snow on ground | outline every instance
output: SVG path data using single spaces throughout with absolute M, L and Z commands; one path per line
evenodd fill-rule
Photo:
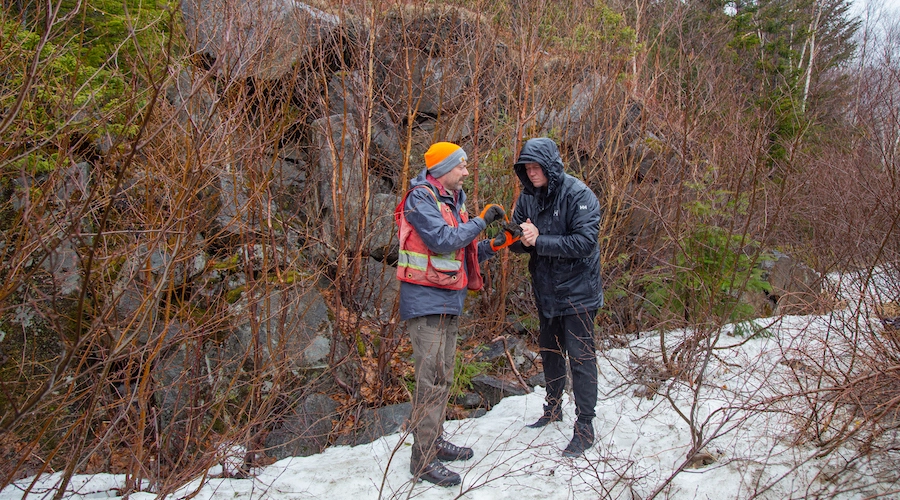
M 829 483 L 827 471 L 841 468 L 841 452 L 824 459 L 814 458 L 819 450 L 808 444 L 794 444 L 798 420 L 790 416 L 796 401 L 782 396 L 796 391 L 800 355 L 822 347 L 829 332 L 858 329 L 865 316 L 849 313 L 849 309 L 822 316 L 791 316 L 755 320 L 757 337 L 740 336 L 749 328 L 728 325 L 721 332 L 701 391 L 685 381 L 667 381 L 653 398 L 634 396 L 642 387 L 633 376 L 637 360 L 659 356 L 659 333 L 646 333 L 626 347 L 600 351 L 600 390 L 595 427 L 599 442 L 583 458 L 565 459 L 560 453 L 571 437 L 575 405 L 567 400 L 564 420 L 537 431 L 524 426 L 541 415 L 544 392 L 540 387 L 529 395 L 506 398 L 481 418 L 447 422 L 446 428 L 450 441 L 474 448 L 474 460 L 447 464 L 463 476 L 461 487 L 443 488 L 424 483 L 411 483 L 408 468 L 412 436 L 397 433 L 357 447 L 335 446 L 315 456 L 292 458 L 255 470 L 253 478 L 195 480 L 168 498 L 220 499 L 247 498 L 279 500 L 352 498 L 485 499 L 543 500 L 597 498 L 646 498 L 658 492 L 658 498 L 742 499 L 758 493 L 760 498 L 866 498 L 884 495 L 865 462 L 854 463 L 856 474 L 840 476 L 839 484 Z M 77 476 L 70 486 L 72 499 L 116 498 L 124 477 L 111 475 Z M 684 467 L 691 444 L 691 427 L 702 430 L 708 461 Z M 32 497 L 48 496 L 60 475 L 42 478 Z M 0 500 L 22 498 L 21 488 L 28 482 L 20 482 L 0 492 Z M 666 333 L 669 347 L 689 331 Z M 131 499 L 156 498 L 154 493 L 130 494 Z M 699 423 L 689 427 L 687 419 Z M 758 411 L 763 408 L 783 411 Z

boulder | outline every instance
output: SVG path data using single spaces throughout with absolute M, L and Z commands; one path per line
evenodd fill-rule
M 353 287 L 354 307 L 366 316 L 381 318 L 384 322 L 388 320 L 399 295 L 399 281 L 396 277 L 396 268 L 385 263 L 368 257 L 364 262 L 363 280 Z
M 270 188 L 272 192 L 273 201 L 278 210 L 288 220 L 301 214 L 306 198 L 308 165 L 302 160 L 280 151 L 278 155 L 274 155 L 269 159 L 264 167 L 267 171 L 268 175 L 271 180 Z
M 271 221 L 272 215 L 277 213 L 274 201 L 265 191 L 267 186 L 257 184 L 247 178 L 240 161 L 233 165 L 228 165 L 218 170 L 218 190 L 213 192 L 213 197 L 216 198 L 214 223 L 207 228 L 206 234 L 224 233 L 231 236 L 234 241 L 241 241 L 243 236 L 261 226 L 268 226 Z
M 227 338 L 223 361 L 235 367 L 249 363 L 258 363 L 255 370 L 303 370 L 325 367 L 330 350 L 332 329 L 327 307 L 321 294 L 314 288 L 305 285 L 296 280 L 294 284 L 261 286 L 255 289 L 245 290 L 237 301 L 229 306 L 229 315 L 234 321 L 230 334 Z
M 487 22 L 474 12 L 459 8 L 451 8 L 440 6 L 421 8 L 410 5 L 396 8 L 386 14 L 384 29 L 379 31 L 385 35 L 375 43 L 380 55 L 376 59 L 379 66 L 377 72 L 385 79 L 375 88 L 383 88 L 388 107 L 404 109 L 408 103 L 414 103 L 416 115 L 433 117 L 458 111 L 465 105 L 473 79 L 473 68 L 478 67 L 474 60 L 476 54 L 481 57 L 492 53 L 487 45 L 479 47 L 473 44 L 486 43 L 487 37 L 474 37 L 477 31 L 483 29 L 487 32 Z M 412 46 L 396 44 L 396 33 L 405 33 L 403 40 Z M 489 68 L 489 62 L 481 60 L 482 65 Z
M 284 419 L 281 424 L 268 433 L 265 442 L 267 453 L 279 460 L 290 457 L 299 456 L 309 456 L 323 451 L 328 443 L 333 426 L 333 421 L 338 419 L 337 409 L 339 405 L 326 395 L 319 393 L 315 393 L 303 399 Z
M 535 361 L 538 355 L 528 349 L 524 340 L 520 337 L 515 336 L 511 336 L 506 339 L 505 345 L 502 340 L 497 340 L 480 348 L 480 350 L 475 357 L 476 361 L 488 362 L 496 369 L 509 368 L 509 361 L 506 355 L 507 349 L 516 366 L 514 367 L 521 372 L 525 372 L 535 365 Z
M 150 243 L 140 244 L 127 258 L 119 271 L 117 279 L 111 288 L 106 303 L 109 307 L 110 331 L 128 337 L 133 337 L 141 345 L 154 341 L 167 327 L 159 322 L 160 313 L 159 306 L 167 290 L 186 285 L 205 270 L 207 263 L 207 254 L 201 250 L 202 240 L 198 239 L 193 244 L 182 247 L 179 252 L 174 253 L 167 248 L 154 246 Z
M 363 409 L 352 432 L 348 434 L 342 435 L 335 440 L 335 445 L 349 445 L 354 446 L 369 443 L 383 436 L 398 432 L 410 417 L 412 405 L 408 402 L 390 405 L 374 409 L 368 408 Z
M 761 265 L 765 272 L 764 277 L 772 287 L 771 297 L 776 304 L 774 314 L 779 315 L 798 315 L 813 314 L 821 300 L 823 283 L 822 278 L 818 273 L 802 263 L 783 253 L 775 251 L 773 260 L 764 260 Z
M 482 374 L 475 377 L 471 380 L 473 391 L 481 396 L 483 403 L 488 410 L 501 401 L 504 397 L 527 394 L 527 390 L 516 384 L 504 381 L 492 376 Z
M 548 112 L 545 118 L 545 129 L 562 131 L 562 135 L 559 139 L 561 143 L 572 144 L 582 144 L 587 150 L 596 152 L 602 150 L 601 144 L 596 141 L 606 133 L 602 129 L 604 122 L 597 117 L 608 112 L 603 106 L 604 99 L 608 92 L 607 88 L 610 84 L 605 77 L 595 73 L 590 73 L 580 82 L 572 88 L 567 106 L 560 110 L 553 110 Z M 594 137 L 594 140 L 586 143 L 582 140 Z
M 176 109 L 178 122 L 183 126 L 192 128 L 201 134 L 207 134 L 212 132 L 221 125 L 217 111 L 218 98 L 209 80 L 200 73 L 186 70 L 182 70 L 170 86 L 166 88 L 165 93 L 167 102 Z
M 312 181 L 316 183 L 318 195 L 315 199 L 316 203 L 310 203 L 307 212 L 311 220 L 318 220 L 322 227 L 322 237 L 316 249 L 316 256 L 324 260 L 332 260 L 340 253 L 358 245 L 363 248 L 365 254 L 386 254 L 395 243 L 396 231 L 393 220 L 393 211 L 400 198 L 392 194 L 373 193 L 371 187 L 379 183 L 371 176 L 365 176 L 362 168 L 359 132 L 355 125 L 344 116 L 333 115 L 327 118 L 316 120 L 313 124 L 314 141 L 319 154 L 313 165 Z M 333 189 L 343 195 L 343 204 L 336 208 L 332 195 Z M 361 202 L 365 199 L 369 200 L 366 205 Z
M 184 0 L 181 4 L 185 27 L 185 33 L 194 50 L 210 58 L 218 72 L 243 78 L 252 77 L 271 80 L 288 75 L 297 62 L 310 59 L 311 55 L 335 44 L 339 36 L 340 18 L 297 1 L 291 0 L 275 0 L 224 2 L 209 0 Z
M 368 157 L 387 167 L 395 167 L 403 164 L 403 153 L 400 146 L 401 142 L 399 129 L 385 106 L 378 102 L 371 102 L 367 83 L 363 75 L 358 71 L 341 71 L 334 74 L 328 84 L 329 114 L 345 117 L 353 122 L 357 129 L 364 130 L 366 126 L 371 126 L 371 149 Z M 366 117 L 371 111 L 371 121 L 366 123 Z

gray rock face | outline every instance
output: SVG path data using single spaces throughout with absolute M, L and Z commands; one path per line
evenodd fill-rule
M 334 74 L 328 84 L 329 110 L 330 114 L 347 117 L 353 120 L 355 126 L 360 130 L 365 130 L 367 126 L 371 125 L 371 149 L 369 156 L 388 167 L 397 168 L 403 161 L 403 153 L 400 147 L 400 134 L 397 126 L 385 106 L 378 102 L 371 102 L 368 95 L 368 84 L 363 75 L 358 71 L 346 72 L 342 71 Z M 371 110 L 371 122 L 365 119 Z
M 589 75 L 572 89 L 569 105 L 563 110 L 550 112 L 547 118 L 547 128 L 565 131 L 565 136 L 560 139 L 564 142 L 577 143 L 583 138 L 602 136 L 598 116 L 607 111 L 603 108 L 601 104 L 610 84 L 599 75 L 594 73 Z M 595 143 L 590 145 L 599 151 L 600 145 Z
M 354 287 L 354 296 L 355 306 L 367 316 L 380 318 L 384 321 L 388 319 L 399 294 L 399 281 L 396 277 L 396 268 L 370 258 L 365 260 L 364 280 Z
M 282 153 L 278 156 L 272 158 L 266 167 L 272 180 L 271 185 L 274 204 L 280 212 L 284 214 L 286 218 L 291 219 L 295 218 L 302 213 L 302 209 L 305 199 L 303 195 L 306 187 L 308 165 L 303 161 Z
M 195 50 L 214 59 L 219 72 L 241 77 L 256 77 L 264 79 L 276 79 L 289 73 L 296 62 L 305 58 L 323 43 L 332 39 L 339 24 L 339 18 L 302 3 L 290 0 L 276 0 L 225 2 L 210 0 L 183 0 L 181 7 L 185 22 L 185 32 Z
M 72 239 L 64 239 L 57 246 L 50 251 L 46 259 L 42 262 L 42 267 L 53 276 L 53 279 L 61 294 L 68 295 L 76 292 L 81 287 L 80 256 Z
M 163 441 L 162 446 L 176 457 L 184 447 L 187 426 L 192 418 L 196 418 L 196 412 L 192 411 L 192 401 L 186 388 L 191 387 L 196 383 L 196 372 L 192 370 L 191 361 L 184 344 L 160 358 L 152 373 L 156 387 L 154 395 L 159 411 L 156 424 L 162 431 Z
M 476 16 L 459 9 L 424 8 L 413 12 L 400 7 L 387 15 L 385 28 L 381 31 L 386 35 L 376 43 L 379 53 L 377 59 L 383 79 L 384 94 L 394 98 L 400 109 L 405 109 L 407 103 L 413 103 L 417 114 L 432 117 L 442 114 L 453 114 L 463 106 L 473 81 L 474 53 L 481 51 L 482 57 L 487 51 L 487 47 L 476 47 L 477 37 L 468 37 L 476 32 L 476 26 L 481 20 Z M 409 46 L 399 46 L 392 34 L 402 31 Z
M 88 218 L 80 219 L 72 216 L 81 212 L 80 207 L 89 197 L 91 178 L 90 164 L 82 162 L 57 169 L 49 174 L 32 175 L 24 173 L 19 177 L 13 179 L 14 190 L 10 200 L 13 210 L 29 218 L 36 217 L 52 221 L 52 232 L 45 237 L 42 249 L 30 255 L 28 265 L 35 261 L 39 261 L 44 271 L 51 275 L 54 286 L 61 295 L 71 295 L 81 288 L 82 278 L 82 253 L 85 242 L 89 242 L 91 238 L 80 237 L 81 233 L 92 232 Z M 28 194 L 36 189 L 48 191 L 49 196 L 37 206 Z
M 228 343 L 226 358 L 232 360 L 246 360 L 258 365 L 256 370 L 282 369 L 299 370 L 324 367 L 330 349 L 331 327 L 325 302 L 317 290 L 300 285 L 287 285 L 279 288 L 273 287 L 255 291 L 249 289 L 229 309 L 230 315 L 235 321 Z
M 359 131 L 351 121 L 339 114 L 313 122 L 314 140 L 319 154 L 312 177 L 318 190 L 317 204 L 311 204 L 308 208 L 312 219 L 319 218 L 322 224 L 323 234 L 317 253 L 325 260 L 333 259 L 340 251 L 360 245 L 368 255 L 380 251 L 383 255 L 395 239 L 396 230 L 393 220 L 393 210 L 399 200 L 394 194 L 372 193 L 372 186 L 377 182 L 370 176 L 365 176 L 362 168 Z M 335 206 L 333 193 L 338 193 L 344 198 L 340 206 Z
M 219 98 L 215 93 L 212 84 L 201 75 L 187 70 L 182 70 L 174 81 L 166 90 L 165 95 L 168 102 L 178 110 L 177 117 L 180 123 L 187 125 L 202 133 L 214 133 L 216 127 L 221 125 L 216 109 Z
M 116 282 L 110 289 L 107 303 L 111 308 L 109 319 L 119 335 L 134 336 L 140 345 L 153 341 L 163 332 L 164 326 L 159 321 L 159 304 L 166 291 L 173 287 L 179 287 L 188 283 L 206 270 L 208 257 L 202 249 L 202 239 L 196 239 L 190 244 L 172 249 L 140 244 L 127 258 L 120 271 Z
M 218 199 L 217 212 L 214 219 L 215 227 L 226 233 L 237 237 L 260 226 L 267 225 L 271 222 L 272 214 L 277 213 L 272 197 L 267 195 L 263 196 L 259 194 L 264 186 L 254 184 L 245 173 L 244 169 L 248 167 L 239 162 L 234 165 L 228 165 L 224 168 L 216 169 L 218 178 L 218 189 L 214 191 Z

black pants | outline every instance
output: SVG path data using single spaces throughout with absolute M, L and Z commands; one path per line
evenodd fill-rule
M 566 385 L 567 374 L 566 369 L 566 356 L 568 356 L 573 378 L 573 389 L 576 406 L 576 415 L 582 421 L 594 418 L 598 392 L 598 378 L 595 346 L 593 334 L 593 327 L 596 311 L 577 314 L 547 318 L 541 315 L 539 343 L 547 389 L 546 404 L 552 408 L 558 408 Z

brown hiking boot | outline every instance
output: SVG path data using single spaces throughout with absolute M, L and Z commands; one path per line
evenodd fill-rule
M 459 485 L 461 481 L 460 475 L 450 470 L 439 460 L 436 458 L 417 471 L 413 470 L 414 469 L 411 465 L 411 472 L 417 481 L 427 481 L 436 485 L 446 487 Z
M 473 450 L 471 448 L 458 446 L 447 441 L 440 436 L 435 443 L 436 453 L 436 458 L 442 461 L 469 460 L 474 456 Z

